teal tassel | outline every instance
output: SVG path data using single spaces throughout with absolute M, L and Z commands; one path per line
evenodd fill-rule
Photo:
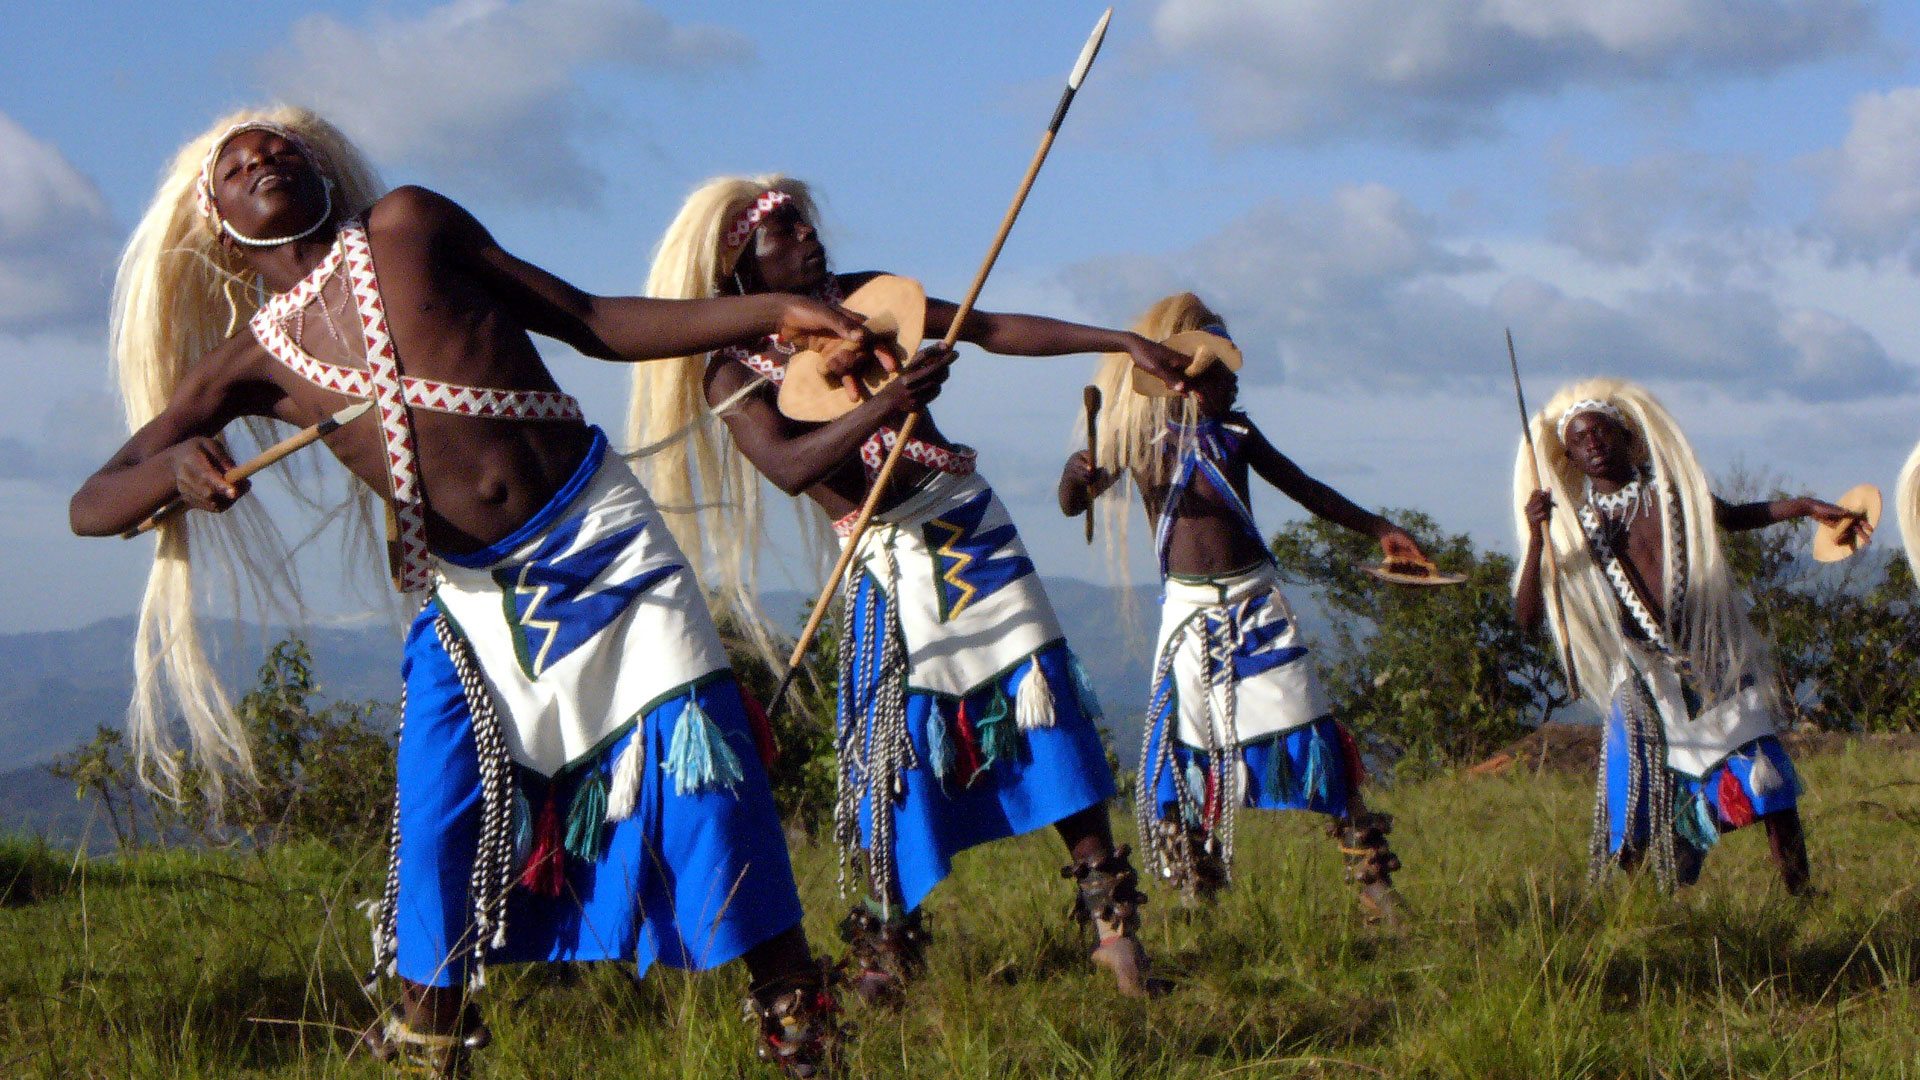
M 1684 840 L 1697 850 L 1704 853 L 1712 848 L 1719 840 L 1719 831 L 1713 810 L 1703 790 L 1690 798 L 1680 807 L 1675 819 L 1675 829 Z
M 516 785 L 512 802 L 513 830 L 513 861 L 516 871 L 526 865 L 534 846 L 534 819 L 530 803 L 525 792 Z
M 1198 762 L 1190 762 L 1186 769 L 1186 784 L 1193 808 L 1186 814 L 1186 824 L 1190 827 L 1198 827 L 1202 824 L 1200 817 L 1204 812 L 1207 787 L 1207 774 Z
M 957 764 L 957 754 L 953 744 L 948 718 L 943 710 L 937 707 L 930 712 L 926 729 L 929 763 L 937 779 L 945 780 L 956 771 Z
M 696 700 L 690 700 L 677 722 L 664 768 L 674 779 L 674 790 L 677 795 L 695 794 L 717 787 L 732 787 L 742 781 L 744 776 L 739 759 L 726 738 Z
M 1083 714 L 1089 719 L 1097 721 L 1104 718 L 1104 714 L 1089 677 L 1077 656 L 1069 653 L 1070 667 Z
M 1019 750 L 1017 723 L 1005 693 L 996 685 L 989 710 L 975 724 L 980 744 L 982 758 L 981 771 L 989 770 L 998 760 L 1014 758 Z
M 1324 803 L 1331 801 L 1330 782 L 1332 771 L 1330 751 L 1318 724 L 1312 727 L 1306 774 L 1303 786 L 1303 793 L 1308 800 L 1317 799 Z
M 608 784 L 604 773 L 599 768 L 592 768 L 575 793 L 570 806 L 566 824 L 564 846 L 568 854 L 583 861 L 591 862 L 597 860 L 600 854 L 608 801 Z
M 1262 783 L 1266 796 L 1275 801 L 1282 801 L 1291 793 L 1294 777 L 1286 736 L 1282 733 L 1268 741 L 1269 753 Z

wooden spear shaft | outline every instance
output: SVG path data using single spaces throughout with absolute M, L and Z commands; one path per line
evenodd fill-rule
M 1558 646 L 1568 688 L 1573 700 L 1578 700 L 1581 695 L 1578 679 L 1567 642 L 1567 625 L 1563 598 L 1559 585 L 1557 560 L 1549 522 L 1542 539 L 1546 568 L 1546 588 L 1552 600 L 1555 621 L 1559 631 Z M 1528 450 L 1527 457 L 1533 488 L 1541 491 L 1541 474 L 1531 427 L 1531 418 L 1525 403 L 1512 334 L 1510 328 L 1505 331 L 1510 363 L 1523 434 Z
M 956 311 L 940 344 L 943 349 L 952 348 L 977 300 L 1049 152 L 1072 101 L 1100 47 L 1113 11 L 1109 7 L 1100 19 L 1081 52 L 1047 128 L 984 259 Z M 786 669 L 766 712 L 770 718 L 778 715 L 796 675 L 879 504 L 883 501 L 903 452 L 918 425 L 921 412 L 909 415 L 899 428 L 895 442 L 873 482 L 833 568 L 794 647 Z

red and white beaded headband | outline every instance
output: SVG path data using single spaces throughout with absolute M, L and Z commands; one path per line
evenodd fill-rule
M 766 217 L 778 208 L 791 202 L 791 196 L 786 192 L 778 190 L 768 190 L 744 208 L 723 236 L 723 250 L 730 255 L 737 255 Z
M 1556 435 L 1564 443 L 1568 426 L 1573 418 L 1581 413 L 1596 412 L 1607 416 L 1626 429 L 1631 427 L 1624 413 L 1616 406 L 1604 400 L 1590 398 L 1576 401 L 1563 412 L 1556 425 Z
M 243 121 L 230 127 L 210 146 L 202 166 L 196 191 L 199 213 L 217 226 L 221 221 L 214 200 L 213 170 L 222 151 L 232 139 L 245 132 L 254 130 L 267 131 L 291 143 L 311 165 L 318 166 L 318 160 L 308 143 L 297 133 L 284 125 L 264 120 Z

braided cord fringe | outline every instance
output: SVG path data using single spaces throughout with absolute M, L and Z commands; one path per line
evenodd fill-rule
M 1141 761 L 1135 794 L 1135 818 L 1137 831 L 1145 848 L 1144 860 L 1150 874 L 1181 880 L 1190 880 L 1194 872 L 1191 845 L 1156 842 L 1163 835 L 1158 822 L 1157 791 L 1159 776 L 1171 769 L 1180 820 L 1174 826 L 1183 830 L 1187 821 L 1199 821 L 1201 810 L 1180 769 L 1174 767 L 1172 743 L 1179 716 L 1171 711 L 1177 702 L 1172 673 L 1176 655 L 1190 630 L 1184 626 L 1171 635 L 1157 663 L 1153 681 L 1154 691 L 1147 710 L 1148 721 L 1143 727 Z M 1163 714 L 1168 713 L 1155 753 L 1153 718 Z
M 508 754 L 501 724 L 469 644 L 456 631 L 443 614 L 435 619 L 436 635 L 453 663 L 471 714 L 482 786 L 480 831 L 470 881 L 475 937 L 471 948 L 476 962 L 470 983 L 476 988 L 484 985 L 485 955 L 505 945 L 507 930 L 507 900 L 512 881 L 514 855 L 513 828 L 513 766 Z
M 897 611 L 900 573 L 891 543 L 882 546 L 888 580 L 884 591 L 886 612 L 881 626 L 860 640 L 861 674 L 873 671 L 876 650 L 879 676 L 870 701 L 855 682 L 850 644 L 856 625 L 857 576 L 850 576 L 844 599 L 839 724 L 837 745 L 839 782 L 835 807 L 835 837 L 840 849 L 840 889 L 845 897 L 847 872 L 855 858 L 863 859 L 868 888 L 889 917 L 898 892 L 895 805 L 905 794 L 905 773 L 918 765 L 907 728 L 906 687 L 908 663 Z M 860 853 L 859 809 L 863 801 L 869 806 L 872 836 L 863 857 Z
M 388 838 L 388 860 L 382 895 L 373 917 L 373 960 L 362 988 L 369 994 L 374 993 L 382 974 L 394 974 L 398 946 L 397 913 L 400 884 L 400 804 L 398 788 L 396 784 Z M 408 696 L 407 687 L 403 679 L 399 704 L 402 725 L 406 716 Z M 429 596 L 420 606 L 423 611 L 432 602 Z
M 1643 814 L 1647 825 L 1645 858 L 1650 862 L 1658 887 L 1664 892 L 1674 892 L 1678 880 L 1676 840 L 1671 820 L 1675 804 L 1675 784 L 1672 772 L 1666 765 L 1666 744 L 1663 725 L 1643 685 L 1637 677 L 1621 690 L 1628 766 L 1625 830 L 1619 855 L 1609 853 L 1608 786 L 1605 745 L 1603 738 L 1589 849 L 1589 882 L 1597 885 L 1635 848 L 1637 824 Z

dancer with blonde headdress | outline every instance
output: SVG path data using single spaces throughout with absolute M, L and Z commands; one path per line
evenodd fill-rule
M 1128 485 L 1138 490 L 1154 531 L 1165 593 L 1136 794 L 1136 817 L 1150 869 L 1193 899 L 1208 899 L 1230 879 L 1237 810 L 1243 806 L 1272 810 L 1309 810 L 1327 815 L 1369 917 L 1398 920 L 1400 905 L 1390 879 L 1400 862 L 1388 846 L 1391 816 L 1368 810 L 1359 790 L 1364 771 L 1356 743 L 1334 716 L 1320 688 L 1268 548 L 1251 514 L 1250 470 L 1319 517 L 1377 539 L 1389 561 L 1431 566 L 1412 536 L 1310 477 L 1273 446 L 1236 404 L 1240 358 L 1220 317 L 1190 292 L 1160 299 L 1135 324 L 1135 332 L 1195 355 L 1186 372 L 1192 395 L 1183 399 L 1135 378 L 1126 357 L 1107 356 L 1098 371 L 1097 457 L 1083 450 L 1069 457 L 1059 483 L 1060 508 L 1068 516 L 1091 511 L 1092 501 L 1105 494 L 1111 559 L 1124 577 Z
M 376 932 L 376 967 L 402 979 L 404 1007 L 367 1035 L 376 1054 L 419 1060 L 439 1075 L 460 1075 L 487 1033 L 465 996 L 491 961 L 629 959 L 701 970 L 745 955 L 764 1020 L 764 1054 L 795 1075 L 812 1075 L 831 1058 L 832 1017 L 821 971 L 809 955 L 787 853 L 747 715 L 696 583 L 643 488 L 546 370 L 528 335 L 539 332 L 607 361 L 677 355 L 775 331 L 867 339 L 856 320 L 830 305 L 796 295 L 681 302 L 591 296 L 508 254 L 459 205 L 419 187 L 383 193 L 359 152 L 330 124 L 303 109 L 281 108 L 232 116 L 182 148 L 128 246 L 120 268 L 111 341 L 133 437 L 72 499 L 72 528 L 82 535 L 115 535 L 178 495 L 198 511 L 165 521 L 140 621 L 130 728 L 137 752 L 172 785 L 183 761 L 162 718 L 177 710 L 206 778 L 251 775 L 246 738 L 203 657 L 194 632 L 194 566 L 208 555 L 235 551 L 244 580 L 259 581 L 288 557 L 243 484 L 231 481 L 226 430 L 236 419 L 310 425 L 353 399 L 373 399 L 377 412 L 328 436 L 329 449 L 390 510 L 396 584 L 429 600 L 407 634 L 392 860 Z
M 927 936 L 919 906 L 962 849 L 1052 824 L 1070 848 L 1080 917 L 1098 930 L 1094 960 L 1112 969 L 1124 993 L 1145 993 L 1145 957 L 1134 935 L 1138 897 L 1126 847 L 1115 848 L 1105 806 L 1114 785 L 1093 720 L 1097 707 L 1007 512 L 975 470 L 975 454 L 924 421 L 904 450 L 903 472 L 858 549 L 843 612 L 837 711 L 840 783 L 834 826 L 847 863 L 862 862 L 869 896 L 842 925 L 859 972 L 855 984 L 871 1000 L 894 1001 L 923 960 Z M 845 529 L 857 513 L 902 420 L 936 396 L 953 355 L 930 352 L 857 406 L 824 424 L 789 420 L 775 402 L 798 343 L 775 335 L 743 346 L 636 369 L 630 431 L 664 506 L 690 508 L 682 527 L 704 517 L 708 584 L 750 615 L 755 609 L 752 559 L 762 537 L 759 472 L 788 494 L 809 496 L 812 521 Z M 647 287 L 650 295 L 687 298 L 797 290 L 834 303 L 875 276 L 831 273 L 808 189 L 798 180 L 771 176 L 709 180 L 690 196 L 660 242 Z M 959 337 L 994 352 L 1027 355 L 1119 350 L 1160 374 L 1181 358 L 1135 335 L 1036 317 L 974 311 Z M 923 332 L 928 339 L 945 333 L 956 307 L 928 299 Z
M 1516 616 L 1528 630 L 1547 619 L 1542 582 L 1542 536 L 1554 545 L 1566 622 L 1549 626 L 1572 656 L 1578 685 L 1607 701 L 1590 849 L 1590 872 L 1597 881 L 1613 867 L 1648 863 L 1663 890 L 1691 884 L 1721 833 L 1760 821 L 1787 891 L 1806 891 L 1810 875 L 1797 803 L 1800 783 L 1776 732 L 1779 687 L 1770 648 L 1752 626 L 1722 550 L 1717 530 L 1745 531 L 1803 517 L 1843 526 L 1857 515 L 1812 497 L 1729 505 L 1713 495 L 1691 447 L 1670 413 L 1644 388 L 1617 379 L 1591 379 L 1561 389 L 1531 423 L 1547 490 L 1535 490 L 1528 445 L 1522 440 L 1514 474 L 1516 524 L 1526 549 L 1516 582 Z

